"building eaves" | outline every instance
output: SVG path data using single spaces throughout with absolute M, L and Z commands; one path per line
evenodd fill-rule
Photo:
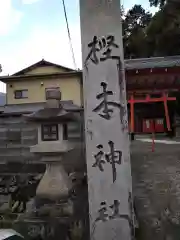
M 158 57 L 148 58 L 130 59 L 126 59 L 125 62 L 125 68 L 127 71 L 130 70 L 146 69 L 157 68 L 162 68 L 175 67 L 179 67 L 180 65 L 180 56 L 171 56 L 167 57 Z
M 66 67 L 65 67 L 61 65 L 50 62 L 43 59 L 39 61 L 19 71 L 13 74 L 12 76 L 17 76 L 25 74 L 30 71 L 38 67 L 47 66 L 51 66 L 61 69 L 63 69 L 68 72 L 74 71 L 73 69 Z
M 38 111 L 44 108 L 45 106 L 45 102 L 40 102 L 42 103 L 35 103 L 17 104 L 13 104 L 4 106 L 1 113 L 0 112 L 0 116 L 4 116 L 19 115 L 26 114 Z M 78 106 L 79 105 L 74 104 L 73 101 L 69 100 L 70 101 L 66 100 L 68 101 L 60 101 L 60 105 L 61 103 L 63 108 L 64 109 L 69 112 L 79 112 L 83 110 L 83 108 Z
M 22 81 L 26 79 L 43 79 L 49 77 L 47 78 L 62 77 L 62 78 L 77 76 L 82 74 L 82 72 L 80 71 L 71 71 L 73 72 L 59 73 L 43 74 L 24 75 L 16 76 L 2 76 L 0 77 L 0 81 L 4 82 L 5 83 L 9 82 L 10 81 Z

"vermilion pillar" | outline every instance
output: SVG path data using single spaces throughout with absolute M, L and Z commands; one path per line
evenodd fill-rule
M 163 98 L 164 106 L 166 121 L 168 131 L 171 131 L 170 121 L 168 108 L 167 103 L 167 97 L 166 93 L 163 93 Z

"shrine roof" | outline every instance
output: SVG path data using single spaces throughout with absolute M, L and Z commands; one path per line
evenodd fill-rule
M 128 70 L 142 69 L 155 68 L 162 68 L 173 67 L 180 66 L 180 55 L 178 55 L 176 56 L 158 57 L 145 58 L 129 59 L 125 59 L 125 69 Z

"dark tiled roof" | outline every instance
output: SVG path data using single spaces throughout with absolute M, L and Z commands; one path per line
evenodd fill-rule
M 11 104 L 4 106 L 4 111 L 2 112 L 7 113 L 16 113 L 27 112 L 31 112 L 36 111 L 42 108 L 43 107 L 43 103 L 35 103 L 29 104 L 29 103 L 27 104 Z
M 149 68 L 162 68 L 171 67 L 180 66 L 180 56 L 171 56 L 167 57 L 156 57 L 148 58 L 130 59 L 126 59 L 125 62 L 125 69 L 128 70 L 144 69 Z
M 3 113 L 5 114 L 18 113 L 16 114 L 27 113 L 31 113 L 39 110 L 45 107 L 45 103 L 43 102 L 39 103 L 34 103 L 20 104 L 16 104 L 8 105 L 4 106 L 4 108 Z M 70 101 L 60 101 L 62 105 L 63 108 L 67 111 L 80 111 L 81 109 L 82 108 L 77 105 L 72 103 L 74 102 L 72 101 L 68 100 Z
M 51 119 L 62 121 L 68 121 L 77 120 L 72 112 L 65 111 L 64 109 L 58 108 L 44 108 L 29 114 L 25 114 L 24 116 L 31 120 L 44 120 L 46 121 Z

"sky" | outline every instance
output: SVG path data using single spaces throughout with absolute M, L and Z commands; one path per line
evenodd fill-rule
M 56 63 L 65 66 L 73 68 L 74 67 L 68 39 L 66 26 L 63 9 L 62 0 L 0 0 L 1 7 L 0 8 L 0 62 L 2 66 L 2 71 L 1 75 L 5 75 L 14 73 L 42 59 Z M 79 0 L 65 0 L 69 25 L 76 61 L 78 68 L 81 68 L 81 49 L 80 34 L 79 11 Z M 124 0 L 121 2 L 124 6 L 125 10 L 129 9 L 135 4 L 141 4 L 144 8 L 153 12 L 155 10 L 151 8 L 150 9 L 148 0 Z M 4 85 L 0 84 L 0 91 L 5 91 Z

